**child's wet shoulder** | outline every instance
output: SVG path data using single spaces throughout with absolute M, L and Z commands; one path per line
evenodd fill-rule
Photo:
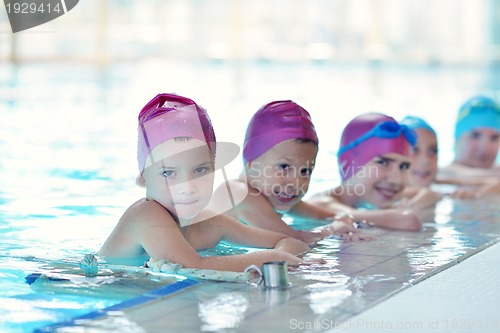
M 167 216 L 171 218 L 171 214 L 169 213 L 167 209 L 157 202 L 153 200 L 148 200 L 146 197 L 137 201 L 130 206 L 125 212 L 122 219 L 132 220 L 142 220 L 149 219 L 153 217 L 159 217 L 163 218 Z

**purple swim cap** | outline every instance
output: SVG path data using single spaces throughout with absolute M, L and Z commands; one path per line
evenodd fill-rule
M 357 173 L 364 165 L 374 158 L 383 154 L 394 153 L 409 156 L 410 150 L 416 141 L 416 133 L 411 129 L 405 125 L 401 125 L 396 122 L 394 118 L 388 116 L 380 113 L 367 113 L 356 117 L 350 121 L 343 131 L 338 156 L 338 161 L 341 174 L 342 180 L 347 180 Z
M 243 156 L 245 162 L 251 162 L 280 142 L 290 139 L 308 139 L 318 143 L 318 138 L 309 113 L 299 105 L 289 99 L 284 101 L 276 101 L 266 104 L 257 111 L 252 118 L 248 126 L 244 143 Z
M 147 159 L 152 150 L 161 143 L 177 137 L 191 137 L 206 142 L 212 154 L 215 155 L 216 143 L 215 135 L 211 121 L 205 109 L 201 108 L 191 99 L 177 95 L 164 93 L 156 96 L 142 109 L 138 117 L 139 124 L 138 129 L 138 162 L 140 173 L 144 171 Z

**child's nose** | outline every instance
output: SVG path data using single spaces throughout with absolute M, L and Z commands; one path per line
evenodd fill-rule
M 299 179 L 295 176 L 294 175 L 290 176 L 286 177 L 285 183 L 286 182 L 288 184 L 293 184 L 297 183 Z
M 182 182 L 176 185 L 175 184 L 176 190 L 176 192 L 179 194 L 187 195 L 192 194 L 196 192 L 196 187 L 193 181 L 191 180 L 186 180 Z
M 283 184 L 288 190 L 289 191 L 299 189 L 307 188 L 308 186 L 308 181 L 306 178 L 298 176 L 299 177 L 287 177 Z

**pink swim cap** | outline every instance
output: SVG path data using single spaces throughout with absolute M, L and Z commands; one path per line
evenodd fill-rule
M 409 156 L 410 150 L 416 141 L 416 132 L 405 125 L 398 124 L 395 119 L 386 115 L 378 113 L 366 113 L 352 119 L 345 128 L 342 134 L 340 146 L 338 153 L 338 161 L 341 174 L 342 180 L 347 180 L 357 173 L 365 164 L 374 158 L 383 154 L 394 153 Z
M 139 124 L 138 129 L 138 164 L 141 175 L 144 170 L 146 162 L 148 156 L 155 147 L 165 141 L 178 137 L 189 137 L 201 140 L 207 143 L 212 154 L 215 156 L 216 144 L 216 140 L 214 130 L 210 119 L 205 109 L 199 106 L 191 99 L 177 95 L 163 93 L 165 94 L 159 94 L 143 107 L 138 117 Z
M 283 101 L 276 101 L 266 104 L 257 111 L 252 118 L 248 126 L 244 143 L 243 156 L 245 162 L 251 162 L 280 142 L 290 139 L 308 139 L 318 143 L 318 138 L 309 113 L 299 105 L 294 102 L 289 100 Z

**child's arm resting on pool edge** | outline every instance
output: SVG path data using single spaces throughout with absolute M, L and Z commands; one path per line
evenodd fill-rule
M 220 215 L 211 227 L 221 231 L 220 237 L 227 242 L 249 247 L 268 248 L 272 249 L 239 255 L 210 257 L 202 258 L 201 268 L 207 268 L 223 270 L 240 271 L 252 264 L 261 266 L 263 262 L 281 260 L 287 261 L 291 265 L 298 265 L 306 262 L 298 257 L 310 249 L 304 242 L 287 236 L 282 234 L 266 230 L 245 225 L 234 219 L 226 215 Z M 324 263 L 324 260 L 316 260 L 317 263 Z
M 242 271 L 251 264 L 260 265 L 266 261 L 279 260 L 284 260 L 293 265 L 300 264 L 303 260 L 295 256 L 308 250 L 307 244 L 288 238 L 284 235 L 248 227 L 229 217 L 224 215 L 198 223 L 191 227 L 198 228 L 196 232 L 184 235 L 170 215 L 162 207 L 153 213 L 150 206 L 133 229 L 133 235 L 151 257 L 165 259 L 181 265 L 186 268 L 195 268 L 234 271 Z M 216 246 L 223 239 L 246 246 L 262 247 L 272 249 L 238 255 L 201 257 L 190 243 L 201 244 L 202 249 Z
M 419 217 L 415 213 L 410 210 L 394 209 L 384 209 L 382 210 L 356 210 L 351 212 L 355 221 L 362 221 L 375 226 L 399 230 L 416 231 L 420 231 L 422 227 L 422 223 Z
M 344 212 L 353 216 L 354 221 L 362 222 L 379 227 L 401 230 L 417 231 L 421 230 L 422 223 L 419 217 L 410 210 L 392 208 L 388 209 L 366 210 L 357 209 L 341 202 L 328 195 L 314 197 L 313 204 L 317 204 L 326 209 L 330 209 L 336 212 Z
M 304 242 L 284 234 L 243 224 L 229 216 L 223 214 L 218 216 L 217 221 L 213 222 L 221 229 L 222 233 L 221 235 L 222 239 L 228 242 L 240 245 L 250 247 L 279 249 L 295 255 L 300 255 L 309 250 L 309 246 Z
M 353 216 L 354 220 L 378 227 L 400 230 L 415 231 L 420 231 L 422 227 L 422 222 L 416 214 L 410 210 L 392 208 L 388 209 L 368 210 L 360 210 L 349 207 L 351 211 L 347 211 Z
M 318 229 L 327 236 L 331 234 L 340 234 L 357 232 L 350 214 L 343 212 L 333 212 L 320 206 L 309 203 L 301 200 L 289 211 L 290 215 L 304 218 L 308 218 L 322 220 L 331 220 L 332 223 L 323 227 Z
M 304 242 L 280 233 L 275 232 L 242 224 L 238 221 L 226 215 L 221 215 L 215 223 L 220 224 L 220 228 L 223 232 L 222 239 L 228 242 L 249 247 L 270 248 L 274 250 L 267 250 L 246 254 L 248 257 L 253 256 L 257 257 L 265 261 L 271 260 L 284 260 L 293 265 L 300 264 L 306 262 L 296 256 L 302 255 L 309 250 L 309 246 Z M 325 263 L 320 259 L 312 262 Z M 282 258 L 278 259 L 275 256 Z M 253 262 L 255 264 L 262 264 Z
M 227 212 L 227 214 L 254 227 L 263 229 L 289 236 L 310 244 L 321 239 L 326 236 L 318 232 L 313 232 L 306 230 L 297 230 L 288 225 L 273 209 L 267 200 L 257 191 L 249 186 L 245 183 L 238 181 L 233 181 L 231 186 L 233 191 L 248 192 L 244 200 Z M 217 205 L 217 199 L 221 186 L 214 194 L 215 199 L 212 203 Z
M 424 188 L 408 187 L 405 191 L 403 195 L 404 197 L 400 204 L 403 207 L 407 207 L 417 211 L 435 205 L 438 201 L 442 199 L 443 195 L 428 188 Z M 397 204 L 394 208 L 398 208 Z

